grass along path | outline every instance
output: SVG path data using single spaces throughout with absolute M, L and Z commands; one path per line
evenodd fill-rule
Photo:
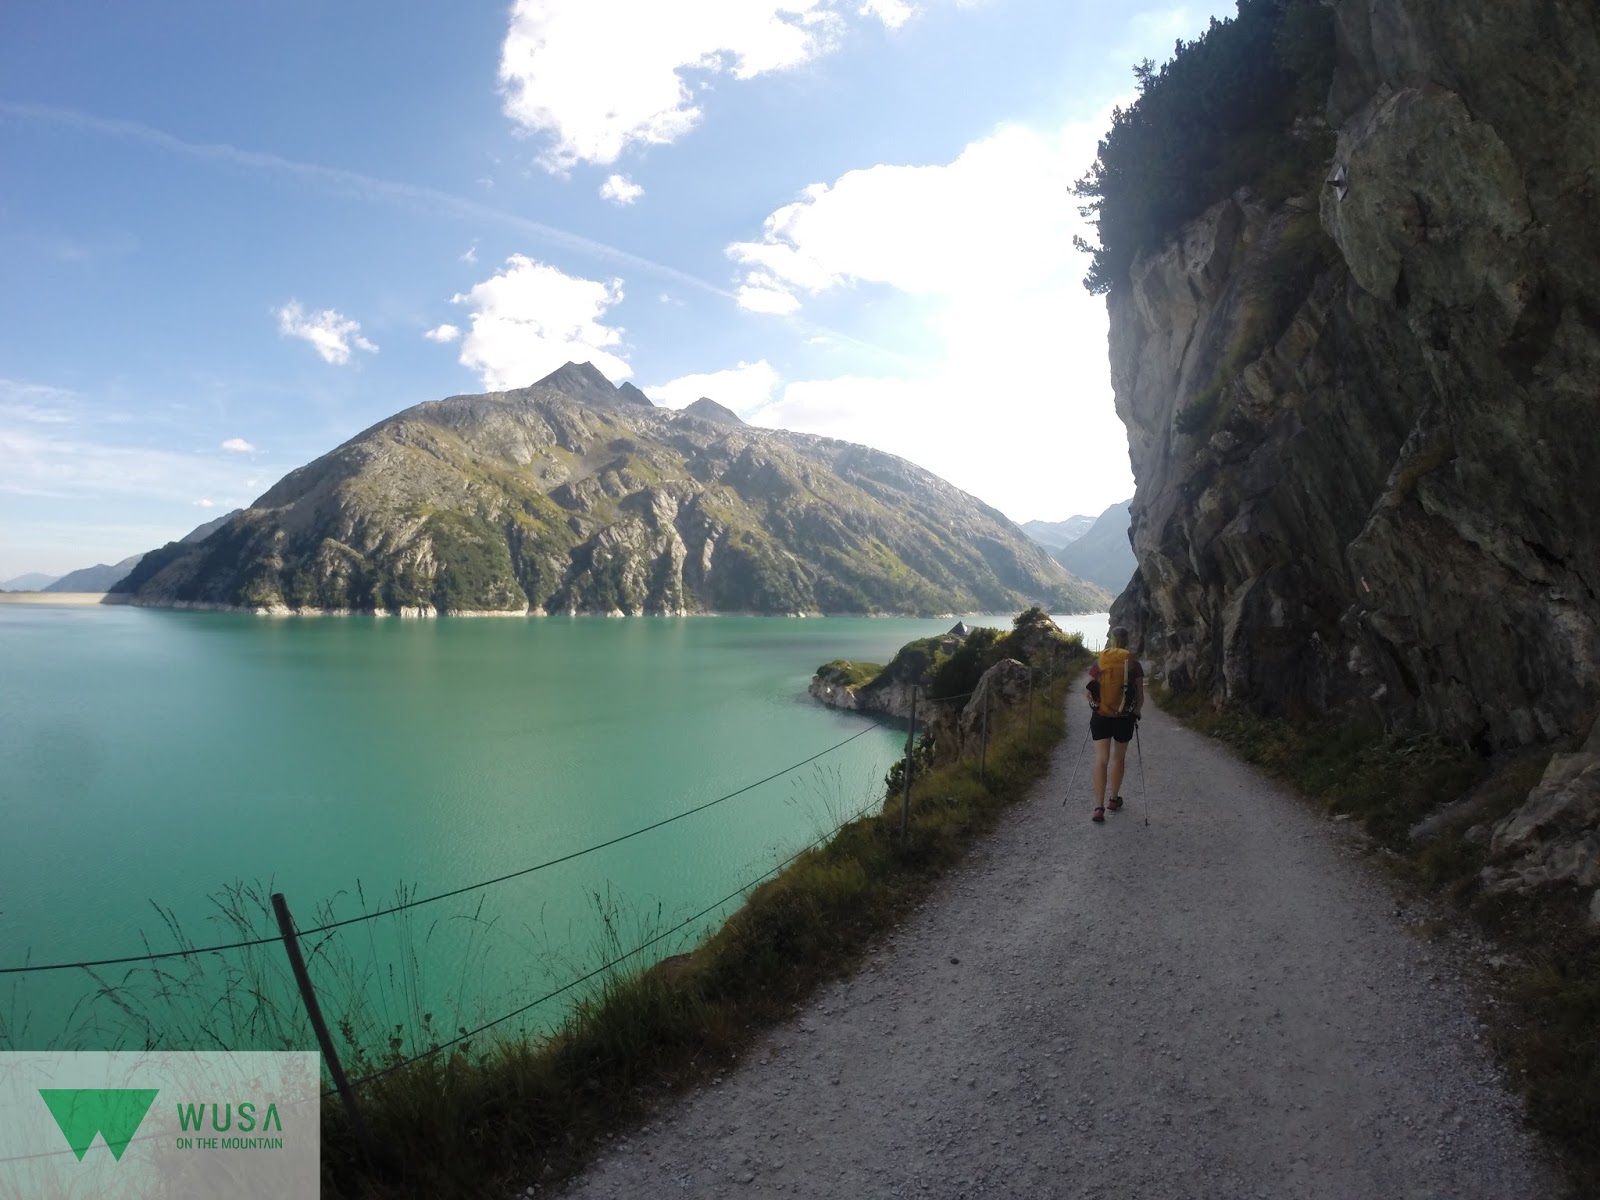
M 1060 805 L 1086 723 L 1077 706 L 1047 776 L 925 904 L 879 940 L 854 975 L 824 986 L 796 1019 L 761 1037 L 742 1065 L 624 1139 L 562 1194 L 588 1198 L 656 1195 L 1133 1197 L 1530 1198 L 1559 1190 L 1485 1047 L 1462 975 L 1397 921 L 1390 891 L 1333 824 L 1204 737 L 1153 711 L 1141 730 L 1150 797 L 1141 801 L 1137 760 L 1130 755 L 1129 807 L 1091 825 L 1086 763 L 1070 805 Z

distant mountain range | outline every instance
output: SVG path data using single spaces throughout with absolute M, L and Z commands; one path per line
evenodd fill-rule
M 568 364 L 528 388 L 424 403 L 386 419 L 289 476 L 201 541 L 170 544 L 145 556 L 116 587 L 138 605 L 238 608 L 274 612 L 343 611 L 423 614 L 477 612 L 667 613 L 700 612 L 941 614 L 968 611 L 1014 611 L 1038 603 L 1055 612 L 1105 610 L 1111 598 L 1102 588 L 1073 577 L 995 509 L 904 459 L 834 439 L 747 426 L 729 409 L 703 398 L 681 412 L 659 408 L 630 383 L 614 387 L 592 364 Z
M 50 593 L 82 593 L 105 592 L 131 572 L 144 558 L 146 554 L 135 554 L 115 564 L 100 564 L 75 570 L 59 577 L 35 573 L 25 575 L 0 583 L 0 591 L 40 591 Z M 243 510 L 236 510 L 199 526 L 181 539 L 180 543 L 191 544 L 202 540 Z
M 1138 565 L 1129 538 L 1131 499 L 1110 507 L 1097 518 L 1089 529 L 1068 545 L 1053 551 L 1053 557 L 1073 575 L 1097 584 L 1115 596 L 1121 593 L 1130 581 Z
M 28 573 L 8 580 L 0 581 L 0 591 L 39 591 L 56 581 L 56 576 L 37 573 Z
M 1031 520 L 1024 523 L 1019 527 L 1032 539 L 1049 550 L 1060 549 L 1081 537 L 1095 522 L 1095 516 L 1075 515 L 1063 521 L 1051 522 Z
M 104 592 L 130 572 L 145 555 L 135 554 L 115 564 L 101 564 L 72 571 L 40 590 L 53 593 L 74 592 Z

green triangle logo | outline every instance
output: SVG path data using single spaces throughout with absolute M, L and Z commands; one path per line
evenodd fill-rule
M 160 1089 L 39 1089 L 40 1094 L 80 1163 L 97 1135 L 101 1135 L 116 1160 L 120 1159 L 152 1105 Z

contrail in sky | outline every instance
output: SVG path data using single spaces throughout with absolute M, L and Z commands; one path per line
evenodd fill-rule
M 224 143 L 192 143 L 159 129 L 131 121 L 101 117 L 58 107 L 0 101 L 0 114 L 141 142 L 182 156 L 290 176 L 334 190 L 404 206 L 421 207 L 460 217 L 507 225 L 554 244 L 598 259 L 645 270 L 729 300 L 737 299 L 733 293 L 689 273 L 590 238 L 476 201 L 434 188 L 379 178 L 353 171 L 293 160 L 274 154 L 243 149 Z
M 0 115 L 140 142 L 181 156 L 287 176 L 339 192 L 405 207 L 420 207 L 457 217 L 509 226 L 544 241 L 605 262 L 639 269 L 736 303 L 737 295 L 697 276 L 629 251 L 489 205 L 434 188 L 384 179 L 349 170 L 294 160 L 270 153 L 243 149 L 226 143 L 193 143 L 154 127 L 127 120 L 101 117 L 65 108 L 0 100 Z M 903 354 L 802 318 L 790 318 L 805 329 L 815 331 L 904 364 L 911 362 Z

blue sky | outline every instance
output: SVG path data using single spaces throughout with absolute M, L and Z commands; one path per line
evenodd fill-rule
M 527 384 L 570 358 L 587 359 L 675 407 L 709 394 L 757 424 L 829 434 L 907 456 L 1022 520 L 1098 511 L 1132 493 L 1124 433 L 1111 408 L 1103 304 L 1083 293 L 1071 183 L 1086 167 L 1113 103 L 1128 97 L 1134 60 L 1164 57 L 1232 3 L 1106 5 L 1079 0 L 545 0 L 495 6 L 281 0 L 267 6 L 164 0 L 135 5 L 7 5 L 0 9 L 0 580 L 31 570 L 56 573 L 148 549 L 262 493 L 280 476 L 385 416 L 424 399 Z

